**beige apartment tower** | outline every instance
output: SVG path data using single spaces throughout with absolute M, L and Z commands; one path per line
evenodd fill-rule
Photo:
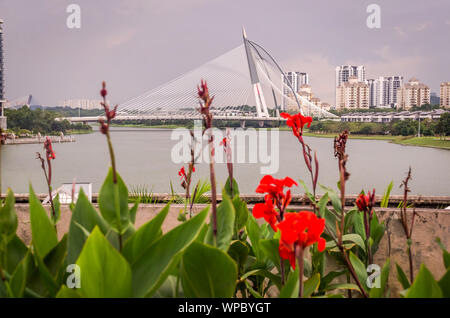
M 354 76 L 348 77 L 348 82 L 344 82 L 336 88 L 337 97 L 336 110 L 349 109 L 357 109 L 361 108 L 368 109 L 369 107 L 369 85 L 364 82 L 359 81 L 358 77 Z
M 416 78 L 411 78 L 409 82 L 400 87 L 397 92 L 397 108 L 399 109 L 408 110 L 415 106 L 419 107 L 425 104 L 430 104 L 430 90 L 428 86 L 424 84 L 419 82 Z
M 440 86 L 440 107 L 443 107 L 447 109 L 450 109 L 450 82 L 442 82 Z

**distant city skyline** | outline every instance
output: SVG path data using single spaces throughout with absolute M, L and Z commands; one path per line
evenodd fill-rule
M 381 29 L 369 29 L 366 25 L 368 1 L 350 2 L 322 1 L 318 3 L 289 0 L 284 1 L 246 0 L 235 3 L 223 0 L 208 1 L 200 0 L 166 2 L 149 0 L 119 0 L 77 1 L 81 8 L 82 24 L 79 30 L 68 29 L 66 8 L 73 1 L 59 0 L 44 0 L 32 2 L 24 0 L 0 0 L 0 18 L 4 19 L 5 87 L 6 98 L 11 99 L 32 94 L 44 105 L 57 105 L 59 101 L 78 96 L 87 99 L 97 99 L 101 81 L 107 80 L 113 104 L 120 103 L 162 84 L 241 44 L 241 27 L 245 24 L 249 38 L 263 45 L 276 57 L 285 71 L 300 70 L 309 74 L 311 87 L 323 101 L 335 103 L 335 67 L 341 65 L 365 65 L 366 78 L 373 79 L 383 76 L 402 75 L 405 81 L 415 76 L 429 86 L 431 91 L 440 94 L 440 83 L 450 81 L 449 41 L 442 41 L 450 31 L 449 2 L 441 0 L 426 3 L 403 0 L 395 1 L 380 0 L 375 2 L 381 7 Z

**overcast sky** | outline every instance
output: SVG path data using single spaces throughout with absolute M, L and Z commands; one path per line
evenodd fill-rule
M 4 40 L 6 67 L 6 97 L 11 100 L 32 93 L 41 104 L 52 105 L 63 99 L 97 98 L 101 81 L 106 80 L 111 93 L 110 98 L 113 103 L 120 103 L 174 78 L 241 44 L 241 29 L 244 24 L 249 38 L 265 47 L 280 63 L 285 70 L 296 70 L 310 72 L 310 81 L 314 92 L 325 101 L 334 102 L 334 72 L 336 65 L 349 64 L 365 65 L 368 78 L 392 75 L 403 75 L 408 79 L 413 76 L 431 87 L 431 92 L 439 92 L 439 82 L 450 81 L 450 0 L 421 1 L 401 0 L 339 0 L 302 1 L 298 0 L 106 0 L 0 0 L 0 18 L 5 19 Z M 66 25 L 67 16 L 66 9 L 71 2 L 81 5 L 81 29 L 69 29 Z M 377 3 L 381 8 L 381 29 L 369 29 L 366 25 L 368 4 Z

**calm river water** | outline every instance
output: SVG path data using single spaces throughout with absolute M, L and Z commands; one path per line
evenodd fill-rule
M 410 184 L 412 194 L 431 195 L 450 195 L 450 151 L 437 149 L 392 144 L 386 141 L 370 140 L 349 140 L 347 146 L 349 156 L 348 169 L 351 175 L 347 185 L 348 193 L 357 194 L 363 189 L 367 190 L 376 188 L 378 194 L 382 193 L 390 181 L 394 181 L 393 194 L 399 194 L 403 192 L 399 186 L 409 167 L 412 166 L 412 180 Z M 176 192 L 183 192 L 179 182 L 178 172 L 182 164 L 173 162 L 171 154 L 173 148 L 179 141 L 171 139 L 172 130 L 113 128 L 112 137 L 116 153 L 118 169 L 125 182 L 132 187 L 145 185 L 154 192 L 170 192 L 171 179 Z M 92 182 L 94 192 L 98 192 L 109 166 L 109 156 L 105 137 L 98 132 L 87 135 L 77 135 L 75 143 L 54 144 L 55 158 L 53 170 L 54 189 L 63 183 L 71 183 L 74 178 L 79 182 Z M 17 193 L 27 193 L 30 181 L 36 192 L 45 192 L 46 188 L 39 161 L 35 159 L 35 153 L 39 151 L 43 153 L 42 145 L 8 145 L 1 148 L 1 188 L 4 193 L 9 186 Z M 295 179 L 305 179 L 310 186 L 309 177 L 300 150 L 299 144 L 289 131 L 279 131 L 279 169 L 273 176 L 280 177 L 290 176 Z M 333 140 L 329 138 L 320 138 L 306 137 L 305 140 L 317 151 L 320 166 L 319 183 L 336 188 L 336 183 L 338 179 L 337 162 L 333 154 Z M 235 175 L 242 193 L 253 193 L 263 175 L 260 168 L 267 165 L 256 163 L 235 164 Z M 199 179 L 209 180 L 208 163 L 198 164 L 194 179 L 194 183 Z M 218 163 L 216 167 L 218 183 L 223 185 L 227 177 L 226 163 Z M 292 192 L 301 193 L 301 185 Z

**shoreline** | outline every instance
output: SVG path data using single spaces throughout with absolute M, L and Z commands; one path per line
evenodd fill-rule
M 438 137 L 430 136 L 425 137 L 407 136 L 378 135 L 364 135 L 350 134 L 348 139 L 371 140 L 382 140 L 399 145 L 410 146 L 425 147 L 439 149 L 450 150 L 450 140 L 446 139 L 439 139 Z M 172 125 L 155 125 L 155 126 L 131 124 L 125 125 L 114 124 L 112 127 L 144 128 L 165 129 L 185 128 L 185 126 L 176 124 Z M 322 134 L 309 132 L 306 130 L 303 135 L 307 137 L 328 138 L 334 138 L 339 134 L 327 133 Z M 289 127 L 273 127 L 268 129 L 278 128 L 281 131 L 288 131 L 292 129 Z

